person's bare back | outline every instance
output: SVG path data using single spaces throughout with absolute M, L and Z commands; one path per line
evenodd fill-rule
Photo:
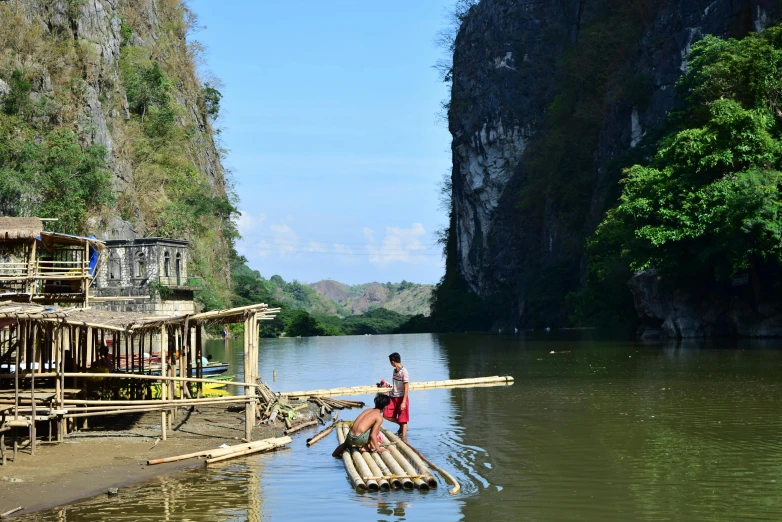
M 378 435 L 383 419 L 383 411 L 390 401 L 387 395 L 378 395 L 375 399 L 375 407 L 362 411 L 353 423 L 345 441 L 335 449 L 333 456 L 339 458 L 348 447 L 356 447 L 363 451 L 375 451 L 382 452 L 386 450 L 380 446 L 378 439 Z

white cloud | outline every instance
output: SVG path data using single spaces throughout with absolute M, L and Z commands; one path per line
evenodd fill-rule
M 268 256 L 269 252 L 269 243 L 264 240 L 260 240 L 256 246 L 256 252 L 255 252 L 258 257 L 264 257 Z
M 338 254 L 348 255 L 352 255 L 353 253 L 353 249 L 343 244 L 338 243 L 334 243 L 333 246 L 333 251 Z
M 295 253 L 299 248 L 299 239 L 297 234 L 289 225 L 282 224 L 278 225 L 272 225 L 268 228 L 273 232 L 274 236 L 273 240 L 275 249 L 281 256 L 283 256 Z
M 308 245 L 306 249 L 307 252 L 328 252 L 328 247 L 323 243 L 315 241 L 309 241 Z
M 367 250 L 370 255 L 369 260 L 372 264 L 385 265 L 395 262 L 410 263 L 419 263 L 425 260 L 424 254 L 428 250 L 420 240 L 426 236 L 426 231 L 421 223 L 414 223 L 410 228 L 386 227 L 385 236 L 380 244 L 375 241 L 373 229 L 364 228 L 364 234 L 367 239 Z
M 261 228 L 267 217 L 262 213 L 255 216 L 243 210 L 239 210 L 239 215 L 236 222 L 238 231 L 243 237 L 251 235 L 254 232 Z

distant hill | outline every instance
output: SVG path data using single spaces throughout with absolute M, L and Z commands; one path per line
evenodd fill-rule
M 274 275 L 266 282 L 266 286 L 269 290 L 273 300 L 286 305 L 294 309 L 304 310 L 311 314 L 322 316 L 337 316 L 343 318 L 353 314 L 337 302 L 317 291 L 310 285 L 296 281 L 288 283 L 278 275 Z
M 376 308 L 384 308 L 405 315 L 414 315 L 418 314 L 429 315 L 429 299 L 433 285 L 411 283 L 406 281 L 399 283 L 379 283 L 375 282 L 351 286 L 332 280 L 323 280 L 310 285 L 319 294 L 336 303 L 350 314 L 359 315 Z
M 311 285 L 295 281 L 287 282 L 277 274 L 267 280 L 257 271 L 249 268 L 243 264 L 237 264 L 232 271 L 236 297 L 233 301 L 234 306 L 244 306 L 254 303 L 264 302 L 282 308 L 273 321 L 264 322 L 260 334 L 265 337 L 292 336 L 412 333 L 427 331 L 421 324 L 428 324 L 421 315 L 429 314 L 428 302 L 432 287 L 403 281 L 399 283 L 371 283 L 351 286 L 332 280 L 321 281 Z

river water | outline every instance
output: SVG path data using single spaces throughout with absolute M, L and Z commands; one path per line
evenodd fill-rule
M 308 449 L 304 442 L 315 430 L 295 434 L 289 450 L 237 460 L 213 468 L 184 471 L 122 490 L 120 499 L 101 497 L 26 516 L 20 520 L 65 521 L 221 521 L 262 520 L 377 521 L 504 520 L 555 521 L 686 521 L 782 520 L 782 422 L 780 418 L 782 341 L 735 341 L 723 344 L 702 342 L 644 344 L 638 341 L 614 340 L 591 332 L 575 331 L 521 336 L 477 335 L 403 335 L 261 340 L 260 373 L 269 383 L 277 370 L 276 391 L 370 384 L 392 376 L 387 354 L 399 351 L 414 381 L 509 374 L 515 377 L 514 386 L 413 391 L 409 441 L 436 463 L 450 471 L 462 484 L 462 493 L 452 497 L 444 484 L 428 493 L 396 491 L 358 494 L 350 487 L 341 462 L 329 456 L 337 443 L 334 435 Z M 207 348 L 216 360 L 228 360 L 240 378 L 242 346 L 217 342 Z M 341 417 L 353 419 L 359 410 L 343 410 Z M 371 395 L 359 398 L 370 404 Z

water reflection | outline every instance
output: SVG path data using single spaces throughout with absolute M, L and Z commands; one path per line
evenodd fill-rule
M 782 396 L 779 341 L 679 342 L 645 343 L 583 331 L 551 335 L 542 333 L 523 336 L 429 335 L 263 340 L 259 371 L 269 380 L 277 369 L 275 389 L 284 390 L 365 384 L 391 377 L 386 355 L 399 351 L 415 381 L 500 374 L 515 375 L 512 387 L 433 390 L 412 393 L 411 440 L 420 451 L 453 473 L 462 485 L 462 494 L 452 498 L 444 485 L 424 495 L 418 492 L 356 493 L 350 488 L 341 463 L 329 456 L 337 441 L 328 439 L 308 449 L 304 443 L 310 432 L 295 436 L 291 450 L 230 463 L 221 468 L 184 472 L 129 489 L 117 500 L 102 498 L 53 510 L 22 520 L 308 520 L 538 520 L 545 521 L 714 520 L 782 520 L 782 448 L 777 441 L 782 425 L 777 408 Z M 241 350 L 222 342 L 208 346 L 215 359 L 229 361 L 232 371 L 241 371 Z M 349 419 L 356 412 L 342 412 Z M 372 396 L 358 397 L 368 403 Z

